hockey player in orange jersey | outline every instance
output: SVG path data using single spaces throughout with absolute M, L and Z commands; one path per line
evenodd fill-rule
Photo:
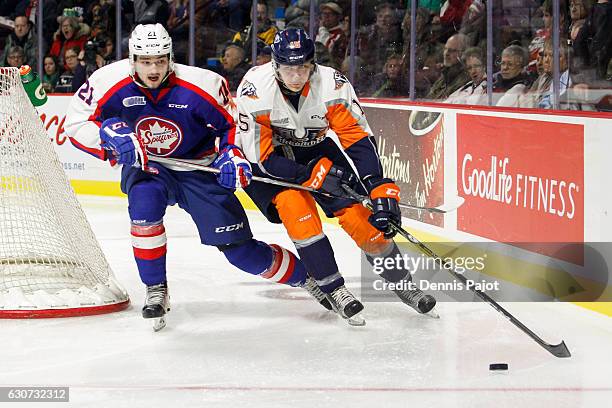
M 346 197 L 342 184 L 347 184 L 368 195 L 373 205 L 373 212 L 347 198 L 331 198 L 298 190 L 254 182 L 245 190 L 271 222 L 282 222 L 309 272 L 343 318 L 356 320 L 364 306 L 347 289 L 337 267 L 330 242 L 324 234 L 315 203 L 319 203 L 328 217 L 337 217 L 340 225 L 365 253 L 371 263 L 376 257 L 395 256 L 399 251 L 392 239 L 394 234 L 389 222 L 401 223 L 399 204 L 400 189 L 392 180 L 384 177 L 372 133 L 352 86 L 344 75 L 329 67 L 319 65 L 314 62 L 314 43 L 303 30 L 291 28 L 278 33 L 272 45 L 272 62 L 252 68 L 244 77 L 237 91 L 238 119 L 238 139 L 248 160 L 254 163 L 254 174 L 298 183 L 332 195 Z M 421 313 L 428 313 L 435 305 L 435 298 L 418 290 L 395 290 L 401 300 Z M 411 275 L 404 270 L 393 269 L 381 273 L 382 278 L 390 282 L 398 282 L 411 279 Z

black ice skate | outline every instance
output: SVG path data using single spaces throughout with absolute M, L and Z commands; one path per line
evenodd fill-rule
M 157 332 L 166 326 L 165 315 L 170 309 L 168 290 L 167 283 L 165 282 L 157 285 L 147 286 L 147 290 L 145 304 L 142 310 L 142 316 L 146 319 L 154 319 L 153 324 L 153 330 Z
M 327 298 L 324 292 L 323 293 L 313 278 L 309 276 L 306 280 L 302 287 L 320 303 L 324 307 L 328 310 L 332 310 L 332 306 L 330 302 Z
M 409 285 L 405 285 L 405 289 L 395 289 L 394 291 L 401 301 L 421 314 L 426 314 L 437 319 L 439 317 L 436 312 L 432 310 L 436 306 L 436 301 L 434 297 L 428 294 L 423 293 L 420 289 L 417 288 L 410 290 Z
M 344 285 L 337 287 L 331 294 L 326 295 L 332 306 L 335 312 L 348 321 L 349 324 L 353 326 L 364 326 L 366 322 L 359 314 L 364 308 L 363 304 L 357 299 L 354 296 Z

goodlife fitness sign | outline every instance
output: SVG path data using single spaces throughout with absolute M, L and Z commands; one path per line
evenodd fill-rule
M 466 199 L 465 203 L 458 211 L 457 226 L 459 230 L 501 242 L 516 243 L 520 246 L 527 246 L 531 243 L 568 243 L 584 241 L 584 132 L 583 125 L 461 114 L 457 114 L 457 184 L 460 195 Z M 538 251 L 550 255 L 551 246 Z

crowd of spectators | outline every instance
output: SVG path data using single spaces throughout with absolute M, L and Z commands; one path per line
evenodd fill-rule
M 286 27 L 299 27 L 315 33 L 317 61 L 353 75 L 353 85 L 361 97 L 406 98 L 410 96 L 420 100 L 476 105 L 492 104 L 497 106 L 553 109 L 553 55 L 553 0 L 488 1 L 484 0 L 419 0 L 416 7 L 414 60 L 411 64 L 411 0 L 363 0 L 359 1 L 355 53 L 350 50 L 350 0 L 301 0 L 259 0 L 255 8 L 256 24 L 251 23 L 252 0 L 195 0 L 195 64 L 219 72 L 227 78 L 231 89 L 235 91 L 244 73 L 254 64 L 261 64 L 270 61 L 270 46 L 277 31 Z M 132 28 L 138 23 L 161 23 L 167 28 L 174 41 L 175 60 L 183 64 L 189 60 L 189 0 L 44 0 L 43 6 L 43 43 L 39 45 L 35 27 L 38 0 L 4 0 L 0 6 L 0 66 L 36 65 L 39 46 L 44 50 L 42 80 L 48 92 L 74 92 L 94 70 L 115 60 L 115 47 L 121 47 L 123 58 L 127 52 L 127 39 Z M 612 91 L 612 4 L 607 0 L 559 0 L 559 66 L 558 101 L 562 109 L 609 111 Z M 493 48 L 492 96 L 487 95 L 487 36 L 486 17 L 488 4 L 493 4 Z M 115 41 L 115 4 L 121 1 L 122 42 Z M 415 80 L 411 96 L 409 79 L 412 74 Z M 350 69 L 351 54 L 356 65 Z M 252 44 L 256 25 L 256 43 Z

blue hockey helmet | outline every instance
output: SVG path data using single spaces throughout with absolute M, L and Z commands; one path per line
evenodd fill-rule
M 272 46 L 272 56 L 273 60 L 276 64 L 289 65 L 302 65 L 313 61 L 315 56 L 315 46 L 313 41 L 303 29 L 297 28 L 289 28 L 279 32 L 275 36 Z

